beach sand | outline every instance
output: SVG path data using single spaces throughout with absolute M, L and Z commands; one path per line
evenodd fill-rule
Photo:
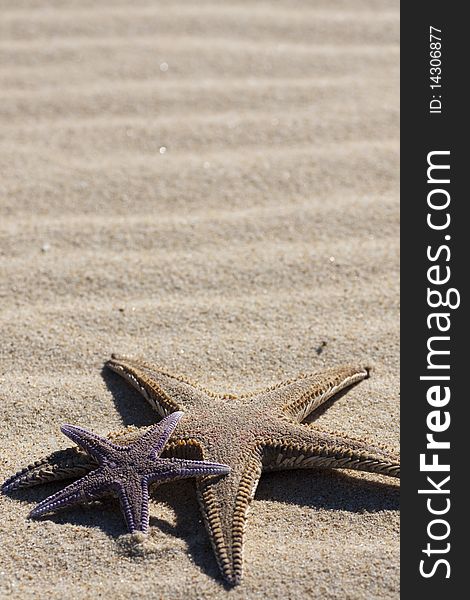
M 116 375 L 101 371 L 111 352 L 144 357 L 220 391 L 247 391 L 304 372 L 344 363 L 374 364 L 373 376 L 352 389 L 319 418 L 321 425 L 398 447 L 399 426 L 398 87 L 398 2 L 367 0 L 247 2 L 89 0 L 61 1 L 0 1 L 0 324 L 1 480 L 50 451 L 71 445 L 58 429 L 63 422 L 79 424 L 102 435 L 125 424 L 151 424 L 156 417 L 141 397 Z M 399 573 L 398 485 L 391 479 L 349 472 L 301 471 L 263 475 L 252 505 L 247 526 L 244 585 L 228 592 L 222 585 L 190 481 L 159 488 L 151 505 L 152 534 L 143 549 L 132 546 L 116 503 L 77 508 L 37 522 L 25 519 L 33 505 L 61 486 L 51 485 L 0 498 L 0 597 L 17 599 L 160 598 L 398 599 Z

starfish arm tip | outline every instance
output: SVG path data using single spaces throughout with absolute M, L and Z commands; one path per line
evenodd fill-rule
M 30 519 L 37 519 L 49 512 L 53 512 L 54 508 L 51 506 L 51 502 L 49 502 L 49 499 L 45 499 L 29 512 L 28 517 Z
M 15 488 L 15 481 L 16 475 L 14 476 L 9 478 L 3 482 L 1 488 L 1 492 L 4 494 L 9 493 L 9 492 L 14 490 Z
M 38 507 L 36 507 L 30 511 L 28 515 L 28 518 L 31 519 L 35 519 L 39 517 L 42 513 L 38 509 Z
M 229 474 L 231 470 L 229 466 L 221 464 L 215 463 L 211 463 L 200 467 L 196 467 L 192 475 L 196 477 L 203 476 L 224 476 Z M 191 477 L 191 470 L 190 475 Z
M 230 466 L 221 463 L 205 461 L 201 461 L 181 460 L 181 470 L 186 470 L 187 476 L 190 477 L 206 476 L 225 475 L 229 474 L 231 470 Z
M 173 433 L 184 414 L 183 411 L 178 410 L 171 413 L 163 419 L 155 426 L 150 429 L 141 439 L 144 439 L 151 444 L 151 456 L 155 459 L 159 457 L 172 433 Z
M 77 444 L 80 445 L 80 441 L 84 439 L 84 437 L 90 432 L 81 427 L 66 423 L 65 423 L 60 426 L 61 432 L 70 439 Z
M 183 411 L 179 410 L 170 414 L 167 418 L 172 417 L 176 419 L 178 421 L 183 417 L 184 413 Z
M 80 430 L 81 429 L 73 425 L 67 423 L 63 423 L 60 427 L 61 432 L 68 437 L 70 432 L 79 432 Z
M 225 475 L 230 474 L 231 470 L 230 466 L 220 463 L 213 463 L 210 465 L 208 465 L 208 474 L 215 475 Z

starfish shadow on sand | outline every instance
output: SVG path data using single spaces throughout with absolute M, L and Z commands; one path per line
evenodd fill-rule
M 263 476 L 258 487 L 256 498 L 260 500 L 270 500 L 285 504 L 293 504 L 318 509 L 333 511 L 346 511 L 352 513 L 373 513 L 385 511 L 399 511 L 399 485 L 392 483 L 360 478 L 354 474 L 348 474 L 335 470 L 327 471 L 312 469 L 307 478 L 305 472 L 297 471 L 288 471 L 276 473 L 268 473 Z
M 107 367 L 102 367 L 101 374 L 107 388 L 111 394 L 116 409 L 122 419 L 124 426 L 129 426 L 144 427 L 154 425 L 156 421 L 156 415 L 155 411 L 148 402 L 143 401 L 141 394 L 133 387 L 123 385 L 122 378 Z

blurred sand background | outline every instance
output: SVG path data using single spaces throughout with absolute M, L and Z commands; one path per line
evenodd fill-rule
M 296 374 L 344 362 L 374 363 L 373 377 L 357 386 L 320 417 L 323 425 L 398 447 L 398 148 L 398 4 L 395 0 L 233 1 L 69 0 L 0 0 L 0 326 L 1 480 L 44 454 L 70 444 L 58 429 L 63 422 L 76 423 L 103 434 L 124 424 L 150 424 L 155 417 L 142 398 L 115 375 L 100 372 L 111 352 L 143 356 L 219 390 L 248 391 Z M 303 471 L 264 475 L 252 506 L 247 530 L 244 585 L 229 592 L 222 586 L 190 481 L 159 489 L 151 508 L 152 536 L 143 552 L 132 553 L 118 508 L 110 501 L 101 507 L 80 507 L 36 523 L 25 519 L 33 504 L 59 488 L 54 485 L 0 498 L 0 598 L 71 598 L 183 598 L 398 598 L 398 488 L 389 479 L 357 474 Z

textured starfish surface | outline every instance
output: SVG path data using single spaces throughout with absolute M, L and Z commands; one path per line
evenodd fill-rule
M 83 477 L 39 503 L 37 507 L 31 511 L 30 516 L 35 518 L 50 512 L 84 502 L 96 500 L 107 495 L 114 495 L 118 497 L 129 531 L 147 533 L 149 525 L 148 494 L 149 485 L 154 485 L 171 480 L 212 475 L 225 475 L 231 470 L 225 465 L 204 461 L 187 460 L 175 458 L 160 458 L 163 449 L 184 413 L 177 411 L 165 418 L 157 425 L 151 428 L 129 445 L 121 446 L 80 427 L 65 424 L 61 428 L 62 432 L 75 442 L 98 462 L 98 467 Z
M 263 391 L 240 395 L 215 394 L 187 380 L 145 362 L 124 357 L 113 356 L 107 366 L 130 382 L 163 417 L 184 408 L 185 414 L 165 448 L 165 455 L 186 459 L 200 459 L 220 462 L 230 466 L 230 473 L 225 477 L 214 479 L 204 477 L 196 481 L 198 497 L 207 530 L 222 574 L 229 583 L 238 585 L 242 576 L 244 534 L 249 504 L 254 495 L 262 471 L 308 468 L 354 469 L 399 478 L 399 459 L 396 453 L 368 440 L 355 439 L 341 433 L 325 431 L 314 425 L 302 424 L 303 420 L 330 398 L 342 390 L 368 377 L 369 371 L 365 367 L 344 366 L 301 376 L 294 380 L 285 381 Z M 41 482 L 83 474 L 94 466 L 87 455 L 74 449 L 68 449 L 36 462 L 7 481 L 9 489 L 31 486 Z M 110 434 L 112 442 L 128 444 L 134 441 L 140 430 L 132 427 Z

